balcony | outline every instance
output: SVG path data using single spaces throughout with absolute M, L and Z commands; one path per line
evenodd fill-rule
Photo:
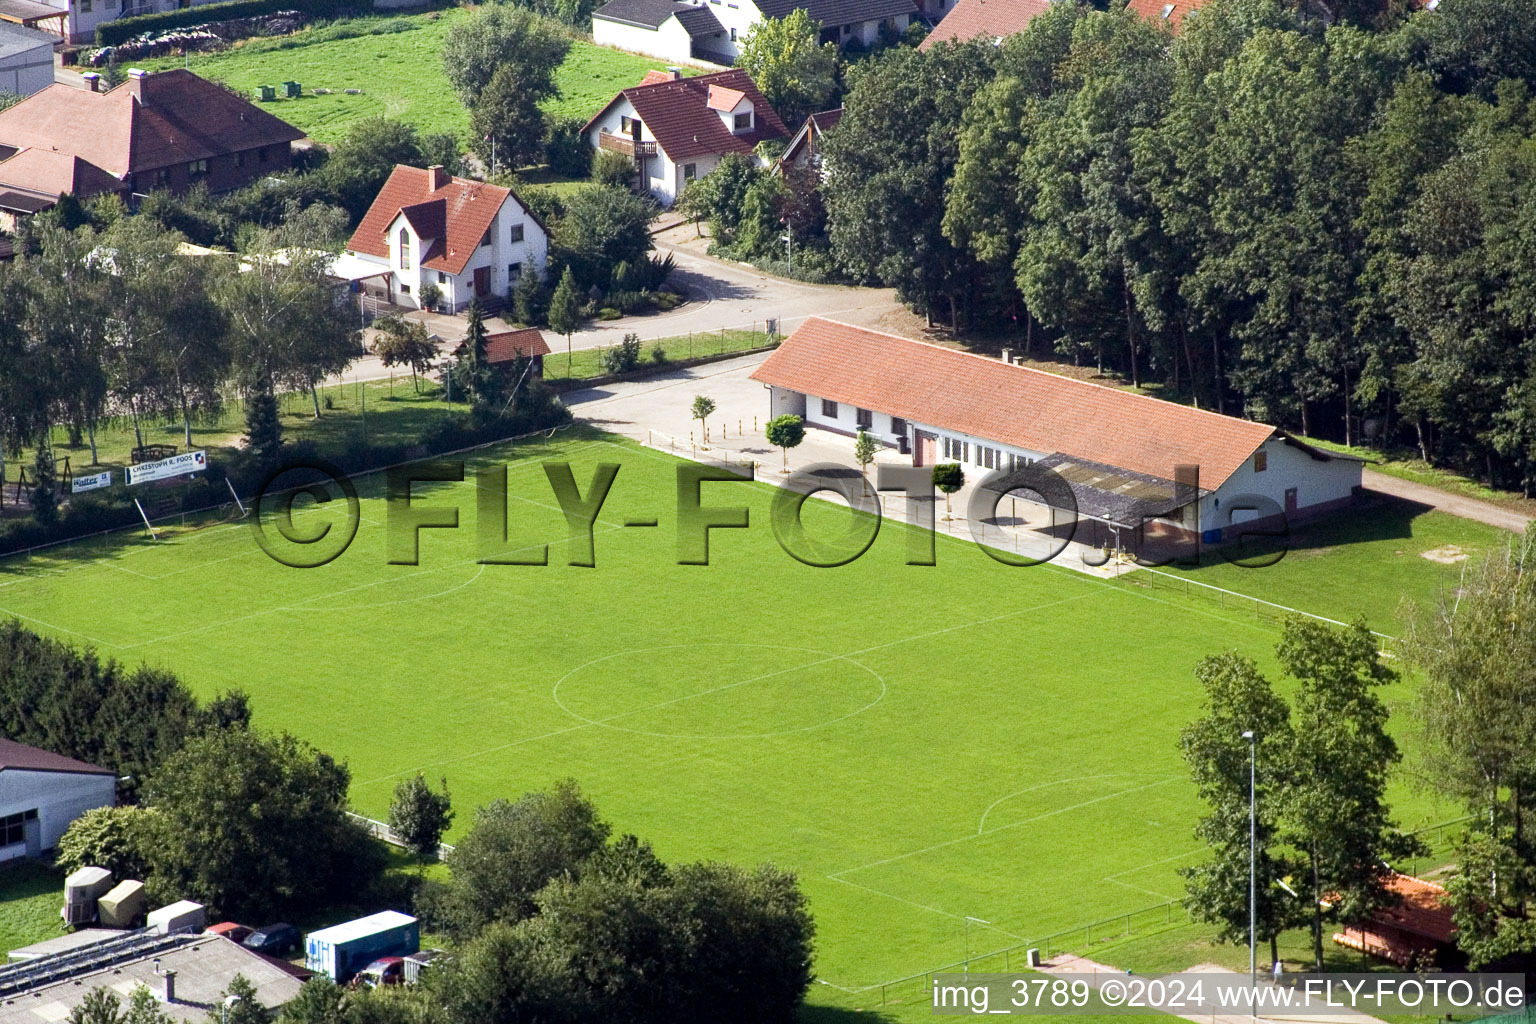
M 615 134 L 605 131 L 601 131 L 598 140 L 600 149 L 621 153 L 634 158 L 655 156 L 657 151 L 655 142 L 636 141 L 628 136 Z

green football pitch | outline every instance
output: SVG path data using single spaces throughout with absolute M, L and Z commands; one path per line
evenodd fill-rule
M 0 613 L 122 661 L 171 667 L 203 695 L 238 686 L 252 695 L 260 726 L 290 730 L 350 763 L 357 809 L 383 818 L 395 783 L 417 770 L 449 781 L 463 831 L 476 805 L 574 777 L 618 830 L 649 838 L 666 860 L 771 861 L 799 872 L 818 924 L 815 1001 L 866 1006 L 881 983 L 1180 896 L 1179 870 L 1202 855 L 1190 829 L 1198 812 L 1175 741 L 1199 704 L 1191 669 L 1204 654 L 1235 647 L 1272 669 L 1276 622 L 1166 590 L 1095 579 L 1054 565 L 1012 569 L 967 543 L 940 538 L 935 567 L 906 566 L 904 527 L 887 525 L 864 556 L 841 568 L 811 569 L 782 552 L 768 524 L 768 484 L 705 483 L 705 505 L 751 507 L 750 527 L 712 532 L 709 566 L 677 564 L 675 459 L 579 428 L 471 455 L 468 481 L 416 486 L 416 504 L 460 508 L 460 528 L 421 531 L 419 565 L 388 565 L 382 478 L 360 478 L 362 520 L 350 549 L 320 569 L 287 569 L 260 551 L 247 520 L 173 532 L 158 543 L 124 534 L 0 562 Z M 1287 601 L 1313 600 L 1328 615 L 1387 605 L 1368 590 L 1378 562 L 1406 593 L 1429 594 L 1449 569 L 1415 556 L 1453 541 L 1472 551 L 1497 542 L 1497 531 L 1425 514 L 1330 560 L 1316 550 L 1240 579 L 1254 593 L 1270 578 Z M 566 525 L 541 466 L 544 460 L 568 461 L 583 492 L 600 461 L 622 466 L 595 528 L 595 567 L 569 566 Z M 481 564 L 476 535 L 476 465 L 508 465 L 510 508 L 505 549 L 526 557 L 549 541 L 548 566 Z M 1399 786 L 1397 816 L 1409 828 L 1456 814 Z M 811 502 L 808 527 L 838 533 L 847 511 Z M 342 503 L 300 504 L 298 523 L 340 522 Z

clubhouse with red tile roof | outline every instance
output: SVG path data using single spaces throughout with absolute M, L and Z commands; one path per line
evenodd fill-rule
M 1202 410 L 1003 361 L 812 316 L 751 374 L 770 388 L 770 416 L 799 414 L 808 426 L 848 434 L 862 431 L 912 457 L 913 466 L 959 461 L 972 476 L 1041 464 L 1069 481 L 1085 514 L 1122 526 L 1138 526 L 1147 514 L 1180 528 L 1209 532 L 1283 511 L 1290 517 L 1315 515 L 1351 503 L 1361 484 L 1361 460 L 1316 448 L 1270 425 Z M 1181 467 L 1198 467 L 1198 483 Z

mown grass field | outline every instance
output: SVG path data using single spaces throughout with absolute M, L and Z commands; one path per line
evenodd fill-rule
M 376 15 L 308 28 L 288 37 L 251 39 L 222 52 L 157 58 L 135 62 L 153 71 L 185 66 L 202 76 L 223 82 L 249 96 L 256 87 L 297 80 L 306 92 L 300 98 L 275 100 L 262 106 L 322 142 L 336 143 L 356 121 L 375 116 L 397 118 L 417 126 L 423 133 L 446 132 L 465 137 L 469 114 L 445 78 L 440 50 L 448 27 L 468 13 L 456 8 L 427 14 Z M 637 83 L 646 70 L 659 66 L 659 60 L 597 46 L 578 37 L 555 77 L 561 94 L 544 106 L 548 114 L 587 119 L 620 89 Z M 312 95 L 315 88 L 331 89 L 331 95 Z M 360 89 L 360 95 L 346 95 L 345 89 Z
M 1203 855 L 1190 830 L 1199 811 L 1175 742 L 1200 700 L 1191 670 L 1204 654 L 1235 647 L 1272 669 L 1276 622 L 1167 591 L 1090 578 L 1062 567 L 1005 568 L 971 545 L 940 537 L 937 567 L 906 566 L 903 527 L 887 525 L 866 555 L 839 569 L 812 569 L 778 548 L 768 521 L 768 484 L 706 483 L 706 506 L 749 505 L 750 528 L 712 533 L 709 566 L 678 565 L 675 459 L 580 427 L 479 453 L 467 483 L 417 486 L 417 502 L 460 507 L 461 529 L 422 531 L 419 565 L 388 565 L 381 480 L 360 479 L 362 521 L 350 550 L 319 570 L 286 569 L 261 554 L 246 523 L 185 532 L 157 545 L 125 535 L 0 563 L 0 613 L 113 658 L 173 667 L 202 695 L 238 685 L 252 694 L 260 726 L 290 730 L 350 762 L 358 809 L 382 818 L 395 783 L 414 771 L 447 778 L 465 830 L 475 805 L 575 777 L 618 830 L 648 837 L 666 860 L 772 861 L 799 871 L 818 926 L 814 1020 L 879 1006 L 882 983 L 964 959 L 970 916 L 969 953 L 981 954 L 1179 897 L 1178 869 Z M 1339 547 L 1332 560 L 1294 558 L 1245 578 L 1247 593 L 1276 593 L 1336 616 L 1380 608 L 1377 589 L 1429 594 L 1450 569 L 1416 556 L 1453 538 L 1474 554 L 1499 542 L 1497 534 L 1436 514 L 1408 518 L 1391 542 L 1409 557 L 1400 570 L 1369 541 Z M 622 466 L 595 530 L 595 568 L 567 566 L 566 526 L 539 465 L 568 460 L 584 492 L 599 461 Z M 527 558 L 548 542 L 549 566 L 482 564 L 476 541 L 475 465 L 508 465 L 511 513 L 506 541 L 493 548 Z M 1404 785 L 1393 792 L 1399 822 L 1413 828 L 1459 814 Z M 824 537 L 843 532 L 845 513 L 811 502 L 806 522 Z M 890 1020 L 929 1014 L 909 984 Z M 305 512 L 315 524 L 339 517 L 336 501 Z M 624 527 L 655 516 L 657 529 Z

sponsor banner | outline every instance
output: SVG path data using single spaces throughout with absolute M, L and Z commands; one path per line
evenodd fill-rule
M 169 458 L 128 467 L 127 472 L 127 483 L 133 485 L 202 471 L 207 468 L 205 450 L 199 450 L 194 452 L 182 453 Z
M 72 478 L 72 493 L 79 493 L 109 487 L 111 483 L 111 470 L 89 475 L 78 475 Z

